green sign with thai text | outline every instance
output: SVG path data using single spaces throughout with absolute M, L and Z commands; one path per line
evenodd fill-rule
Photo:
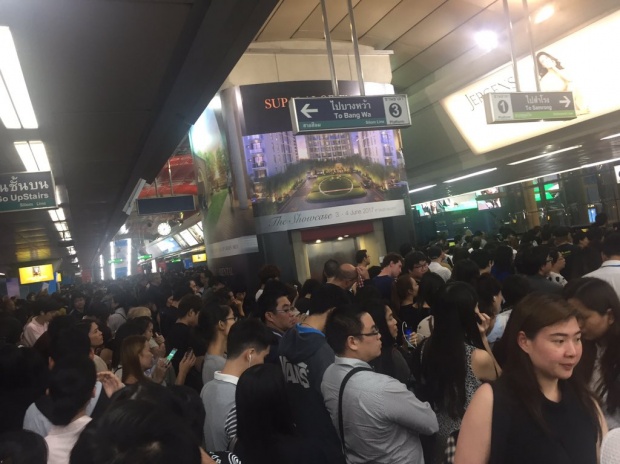
M 53 177 L 51 172 L 47 171 L 45 172 L 34 172 L 4 173 L 0 174 L 0 212 L 9 212 L 42 209 L 56 208 L 55 187 Z

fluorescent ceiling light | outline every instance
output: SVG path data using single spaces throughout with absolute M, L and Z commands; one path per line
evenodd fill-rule
M 20 158 L 27 172 L 35 172 L 39 171 L 39 170 L 31 150 L 27 142 L 15 142 L 14 144 Z
M 620 158 L 614 158 L 608 160 L 600 161 L 580 166 L 580 168 L 586 168 L 593 167 L 604 164 L 611 163 L 615 162 L 620 161 Z
M 487 169 L 469 174 L 455 178 L 444 181 L 443 183 L 450 183 L 462 180 L 468 178 L 476 176 L 481 175 L 497 170 L 497 168 L 489 168 L 491 169 Z
M 20 121 L 23 128 L 32 129 L 38 128 L 38 124 L 34 112 L 22 71 L 13 39 L 9 28 L 5 26 L 0 26 L 0 72 Z
M 69 230 L 66 222 L 56 222 L 58 223 L 54 223 L 54 225 L 59 232 L 64 232 Z
M 498 46 L 498 41 L 497 34 L 492 31 L 484 30 L 486 31 L 480 31 L 476 33 L 474 38 L 476 42 L 479 47 L 486 51 L 490 51 L 494 49 Z
M 560 153 L 576 149 L 582 147 L 582 145 L 578 145 L 574 146 L 554 151 L 533 157 L 517 161 L 512 163 L 508 163 L 508 165 L 516 165 L 531 161 L 542 158 L 554 155 Z
M 541 8 L 534 16 L 533 22 L 536 24 L 539 24 L 549 19 L 553 16 L 555 12 L 555 8 L 553 4 L 548 4 Z
M 620 137 L 620 133 L 616 133 L 602 138 L 599 140 L 607 140 L 615 138 Z
M 40 171 L 51 171 L 46 151 L 44 145 L 41 141 L 30 141 L 29 144 L 34 156 L 36 162 L 38 166 Z
M 62 242 L 63 241 L 68 241 L 72 240 L 71 234 L 70 231 L 66 231 L 64 232 L 60 232 Z
M 15 142 L 14 145 L 25 167 L 26 171 L 30 172 L 47 171 L 51 171 L 51 169 L 44 145 L 41 141 L 31 141 L 29 142 Z
M 48 214 L 49 214 L 53 222 L 65 221 L 66 219 L 64 212 L 62 208 L 57 208 L 59 209 L 52 210 L 48 210 Z
M 418 188 L 410 190 L 409 189 L 409 193 L 413 193 L 421 191 L 432 188 L 436 186 L 436 184 L 432 184 L 434 185 L 430 185 L 423 187 Z
M 14 108 L 7 89 L 1 76 L 0 77 L 0 118 L 7 129 L 21 129 L 21 124 Z

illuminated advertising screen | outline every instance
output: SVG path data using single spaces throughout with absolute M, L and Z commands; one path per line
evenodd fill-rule
M 478 206 L 478 211 L 487 210 L 501 208 L 500 193 L 498 187 L 493 187 L 495 188 L 491 188 L 476 192 L 476 198 Z
M 575 107 L 578 117 L 570 121 L 546 121 L 487 125 L 483 99 L 483 94 L 516 92 L 514 73 L 510 64 L 494 70 L 481 79 L 459 90 L 442 100 L 441 104 L 474 154 L 481 154 L 528 139 L 620 109 L 620 86 L 617 81 L 620 70 L 618 60 L 610 57 L 610 45 L 620 43 L 620 12 L 616 12 L 536 51 L 540 84 L 542 92 L 560 91 L 573 92 Z M 534 92 L 536 88 L 533 59 L 528 56 L 519 60 L 517 65 L 522 92 Z
M 454 212 L 477 209 L 478 207 L 475 194 L 470 193 L 428 202 L 415 205 L 416 209 L 421 216 L 429 216 L 447 212 Z
M 201 254 L 196 254 L 192 255 L 192 262 L 194 263 L 205 262 L 207 261 L 207 257 L 206 253 L 199 253 Z
M 53 281 L 54 279 L 54 272 L 52 264 L 45 264 L 36 266 L 19 268 L 19 272 L 20 282 L 23 285 L 31 284 L 35 283 Z

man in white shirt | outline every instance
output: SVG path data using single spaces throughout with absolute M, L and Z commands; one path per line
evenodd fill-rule
M 602 247 L 601 256 L 602 254 L 603 263 L 600 268 L 588 274 L 584 275 L 584 277 L 593 277 L 598 278 L 607 282 L 612 286 L 620 298 L 620 233 L 613 233 L 605 237 Z
M 47 331 L 48 325 L 51 320 L 59 314 L 60 306 L 55 301 L 48 297 L 44 297 L 37 300 L 34 305 L 34 313 L 37 315 L 24 327 L 23 336 L 23 341 L 25 346 L 32 347 L 40 336 Z
M 445 254 L 441 248 L 437 246 L 431 246 L 428 251 L 428 258 L 430 259 L 429 270 L 431 272 L 433 272 L 441 276 L 446 283 L 451 277 L 451 272 L 448 268 L 444 267 L 441 263 L 445 258 Z
M 439 430 L 436 416 L 429 404 L 419 401 L 405 385 L 392 377 L 374 372 L 368 363 L 381 354 L 381 336 L 370 314 L 355 312 L 346 308 L 336 308 L 328 320 L 325 331 L 328 342 L 336 354 L 335 363 L 328 367 L 323 376 L 321 391 L 333 423 L 338 430 L 346 452 L 347 464 L 373 463 L 378 464 L 404 464 L 424 462 L 419 434 L 432 435 Z M 347 375 L 350 380 L 342 387 Z M 355 374 L 349 375 L 356 368 Z
M 231 441 L 236 435 L 236 419 L 235 400 L 236 386 L 239 378 L 246 369 L 255 364 L 262 364 L 269 351 L 272 335 L 268 328 L 258 319 L 251 318 L 237 322 L 231 327 L 227 341 L 227 359 L 222 371 L 216 371 L 213 380 L 204 385 L 201 392 L 201 398 L 205 407 L 206 417 L 204 425 L 204 434 L 206 449 L 212 451 L 224 451 L 228 449 Z

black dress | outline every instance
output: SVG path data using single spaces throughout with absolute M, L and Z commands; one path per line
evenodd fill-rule
M 571 385 L 564 381 L 559 382 L 562 398 L 560 402 L 556 403 L 549 400 L 541 394 L 543 418 L 548 426 L 548 431 L 544 430 L 527 411 L 507 385 L 507 379 L 501 379 L 492 385 L 494 397 L 492 419 L 491 458 L 489 464 L 597 464 L 597 428 L 594 420 L 583 407 Z

